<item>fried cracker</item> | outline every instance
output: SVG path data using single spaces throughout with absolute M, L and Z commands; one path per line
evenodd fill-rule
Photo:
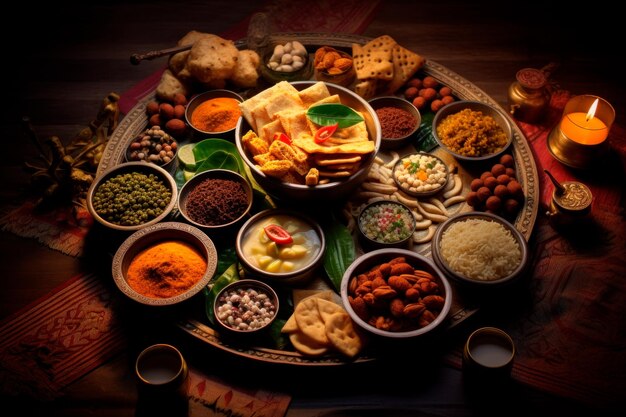
M 356 163 L 360 162 L 362 158 L 361 155 L 353 155 L 355 156 L 347 155 L 343 156 L 339 155 L 340 156 L 326 155 L 315 155 L 314 159 L 316 164 L 323 166 L 335 165 L 340 164 L 345 164 Z
M 326 335 L 324 322 L 317 307 L 317 302 L 316 298 L 309 298 L 300 302 L 296 307 L 294 311 L 295 319 L 302 333 L 303 333 L 311 339 L 319 344 L 324 345 L 328 345 L 328 339 Z
M 393 78 L 386 87 L 386 94 L 393 94 L 403 85 L 420 69 L 425 65 L 425 59 L 421 56 L 397 44 L 393 46 L 392 58 L 394 69 L 394 74 Z
M 332 346 L 348 357 L 355 357 L 361 350 L 363 346 L 363 341 L 355 329 L 351 319 L 346 311 L 342 312 L 336 313 L 326 318 L 325 325 L 327 337 Z

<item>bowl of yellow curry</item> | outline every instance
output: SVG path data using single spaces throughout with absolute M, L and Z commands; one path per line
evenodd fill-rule
M 324 234 L 320 225 L 310 217 L 290 209 L 275 208 L 262 211 L 253 216 L 241 227 L 236 239 L 236 252 L 246 277 L 279 284 L 294 285 L 301 284 L 311 279 L 316 271 L 322 264 L 326 245 Z
M 290 82 L 282 81 L 242 102 L 240 106 L 242 114 L 235 131 L 235 142 L 244 162 L 249 168 L 252 176 L 268 194 L 279 201 L 290 202 L 306 202 L 310 204 L 323 204 L 328 201 L 344 198 L 364 181 L 381 145 L 381 127 L 375 112 L 368 102 L 349 89 L 330 83 L 319 81 L 304 81 Z

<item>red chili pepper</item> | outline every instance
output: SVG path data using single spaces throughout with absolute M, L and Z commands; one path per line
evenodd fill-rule
M 320 127 L 322 128 L 318 129 L 315 135 L 314 140 L 317 144 L 322 143 L 334 134 L 338 127 L 338 123 L 334 123 L 336 124 Z
M 274 134 L 274 140 L 278 140 L 290 145 L 292 144 L 291 140 L 286 134 L 281 132 L 278 132 Z
M 280 226 L 275 224 L 270 224 L 264 228 L 266 235 L 273 241 L 278 244 L 288 244 L 293 242 L 292 236 L 284 229 Z

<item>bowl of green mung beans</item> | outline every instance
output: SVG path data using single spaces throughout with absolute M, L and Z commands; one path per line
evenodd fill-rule
M 175 206 L 177 199 L 177 188 L 174 178 L 164 169 L 154 164 L 143 162 L 127 162 L 110 168 L 92 182 L 87 194 L 87 204 L 89 212 L 97 222 L 109 228 L 122 231 L 135 231 L 164 220 L 170 215 Z

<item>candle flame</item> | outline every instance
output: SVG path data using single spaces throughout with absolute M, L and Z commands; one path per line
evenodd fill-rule
M 588 112 L 587 113 L 586 117 L 586 121 L 588 121 L 593 118 L 596 112 L 599 100 L 597 97 L 590 107 Z

